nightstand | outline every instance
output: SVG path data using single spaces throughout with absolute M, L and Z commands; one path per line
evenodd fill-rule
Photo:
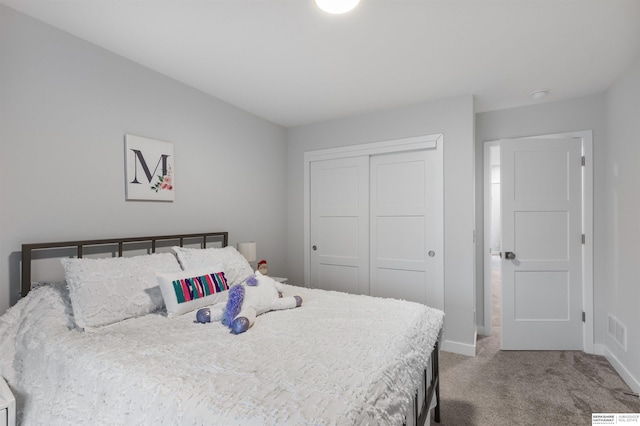
M 270 277 L 273 279 L 278 282 L 285 284 L 287 284 L 288 278 L 278 277 Z
M 0 377 L 0 426 L 15 426 L 16 420 L 16 408 L 15 399 L 13 395 L 5 381 L 4 378 Z

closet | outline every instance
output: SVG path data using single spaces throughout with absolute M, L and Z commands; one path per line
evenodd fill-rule
M 383 297 L 392 297 L 413 301 L 444 309 L 443 264 L 443 175 L 442 134 L 310 152 L 305 155 L 305 198 L 306 202 L 305 270 L 308 287 Z

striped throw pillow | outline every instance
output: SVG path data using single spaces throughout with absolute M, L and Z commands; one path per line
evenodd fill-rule
M 156 276 L 165 304 L 168 317 L 173 317 L 193 311 L 205 306 L 209 306 L 219 303 L 226 303 L 229 287 L 224 273 L 221 268 L 210 268 L 198 270 L 184 271 L 177 273 L 157 273 Z

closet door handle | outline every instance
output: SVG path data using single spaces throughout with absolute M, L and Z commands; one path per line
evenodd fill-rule
M 315 245 L 313 245 L 312 248 L 315 252 L 317 250 L 317 246 Z

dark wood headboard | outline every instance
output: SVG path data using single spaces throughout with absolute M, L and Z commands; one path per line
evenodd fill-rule
M 202 248 L 206 248 L 208 239 L 214 239 L 224 247 L 228 245 L 228 232 L 206 232 L 208 233 L 184 234 L 141 237 L 133 237 L 91 240 L 68 241 L 60 242 L 22 244 L 22 261 L 21 292 L 22 297 L 26 296 L 31 289 L 31 264 L 33 256 L 33 251 L 38 250 L 68 248 L 76 247 L 76 254 L 78 258 L 82 258 L 84 247 L 108 246 L 118 246 L 117 254 L 120 258 L 123 255 L 124 245 L 129 243 L 150 243 L 151 254 L 156 252 L 156 243 L 160 241 L 177 241 L 180 243 L 174 245 L 183 246 L 186 239 L 192 241 L 199 239 Z

